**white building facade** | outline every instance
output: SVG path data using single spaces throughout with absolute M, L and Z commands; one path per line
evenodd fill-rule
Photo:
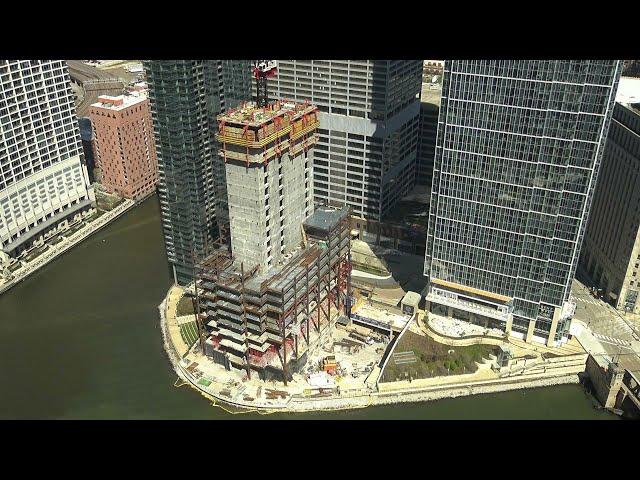
M 83 159 L 83 153 L 68 69 L 65 60 L 0 60 L 0 249 L 5 256 L 14 257 L 30 247 L 62 222 L 74 217 L 91 208 L 95 200 Z

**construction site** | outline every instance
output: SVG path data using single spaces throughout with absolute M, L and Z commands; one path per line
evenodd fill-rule
M 318 108 L 306 102 L 267 101 L 266 80 L 276 69 L 271 62 L 259 61 L 254 71 L 257 82 L 257 100 L 218 116 L 217 144 L 225 175 L 230 225 L 219 225 L 220 238 L 205 247 L 203 258 L 194 258 L 194 281 L 189 287 L 173 286 L 160 306 L 161 325 L 166 351 L 183 385 L 192 385 L 211 400 L 246 409 L 303 411 L 317 409 L 354 408 L 377 404 L 425 400 L 565 383 L 578 383 L 578 373 L 584 372 L 587 354 L 577 339 L 561 347 L 533 346 L 517 338 L 493 331 L 493 323 L 471 329 L 419 307 L 423 296 L 413 291 L 405 292 L 393 278 L 362 272 L 353 279 L 359 283 L 352 289 L 351 210 L 313 203 L 313 148 L 317 142 Z M 500 297 L 501 306 L 510 299 Z
M 350 317 L 350 210 L 321 207 L 314 212 L 312 177 L 312 149 L 317 139 L 315 134 L 318 124 L 316 107 L 307 103 L 274 102 L 260 107 L 257 103 L 247 103 L 218 117 L 220 154 L 225 163 L 230 225 L 230 234 L 227 239 L 224 229 L 212 252 L 196 263 L 194 291 L 199 332 L 199 350 L 228 371 L 235 369 L 249 380 L 253 379 L 282 381 L 286 387 L 293 374 L 302 370 L 308 359 L 328 335 L 341 315 Z
M 243 370 L 249 380 L 254 375 L 263 380 L 290 381 L 293 373 L 299 372 L 304 366 L 308 357 L 328 335 L 341 315 L 349 315 L 349 213 L 347 209 L 328 209 L 319 209 L 304 223 L 305 239 L 304 244 L 284 256 L 282 262 L 263 271 L 257 265 L 249 270 L 222 247 L 199 263 L 195 288 L 198 313 L 206 340 L 201 339 L 200 348 L 208 357 L 228 370 L 232 368 Z
M 218 116 L 216 138 L 225 179 L 229 225 L 219 225 L 219 239 L 206 246 L 201 258 L 194 257 L 194 282 L 186 289 L 173 287 L 164 303 L 163 315 L 169 322 L 169 336 L 180 365 L 208 391 L 234 402 L 277 402 L 295 395 L 334 394 L 339 388 L 335 379 L 349 377 L 342 385 L 362 386 L 379 363 L 392 335 L 389 327 L 377 332 L 370 327 L 353 325 L 350 318 L 354 299 L 351 287 L 351 209 L 313 205 L 313 148 L 318 140 L 318 108 L 308 102 L 268 101 L 266 79 L 276 73 L 274 61 L 257 61 L 254 70 L 257 89 L 256 102 L 247 102 Z M 194 308 L 189 312 L 190 298 Z

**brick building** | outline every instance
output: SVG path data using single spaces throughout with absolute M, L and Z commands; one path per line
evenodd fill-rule
M 149 101 L 144 91 L 136 91 L 129 95 L 113 96 L 100 96 L 97 103 L 91 105 L 89 116 L 92 122 L 95 135 L 95 145 L 96 165 L 101 171 L 102 185 L 110 192 L 116 192 L 124 197 L 136 200 L 146 197 L 155 190 L 158 177 L 157 168 L 157 161 Z

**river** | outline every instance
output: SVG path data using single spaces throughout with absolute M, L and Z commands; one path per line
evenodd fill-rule
M 176 377 L 163 350 L 157 308 L 170 284 L 161 231 L 158 200 L 155 195 L 0 297 L 0 419 L 201 419 L 252 418 L 257 414 L 231 415 L 215 407 L 189 387 L 174 388 Z M 339 412 L 300 414 L 274 414 L 259 418 L 368 419 L 612 419 L 617 417 L 594 408 L 594 404 L 579 385 L 561 386 L 450 399 L 427 403 L 394 405 Z

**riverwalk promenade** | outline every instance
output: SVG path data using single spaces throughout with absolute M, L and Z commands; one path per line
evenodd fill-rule
M 23 262 L 22 266 L 14 272 L 12 278 L 8 281 L 0 278 L 0 294 L 4 293 L 17 284 L 86 239 L 132 208 L 139 203 L 125 198 L 123 202 L 111 210 L 88 222 L 78 230 L 67 236 L 63 232 L 61 235 L 62 240 L 54 245 L 48 245 L 46 250 L 41 254 L 29 262 Z

